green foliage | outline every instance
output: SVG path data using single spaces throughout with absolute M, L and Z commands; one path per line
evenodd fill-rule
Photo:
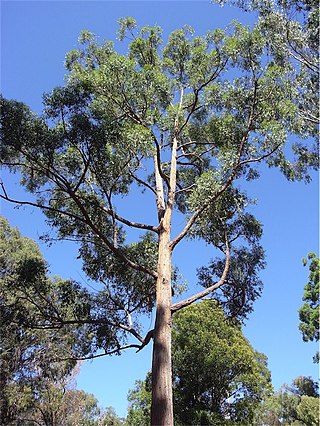
M 96 425 L 97 426 L 120 426 L 124 424 L 123 419 L 120 419 L 117 415 L 113 407 L 107 407 L 104 411 L 104 413 L 100 416 Z
M 125 424 L 127 426 L 133 426 L 137 425 L 142 426 L 150 426 L 151 395 L 151 375 L 152 374 L 148 373 L 146 379 L 143 381 L 140 380 L 136 381 L 134 389 L 129 391 L 128 396 L 128 400 L 129 404 L 128 413 Z
M 266 41 L 264 24 L 259 22 L 252 30 L 235 22 L 226 30 L 217 29 L 204 36 L 193 36 L 192 30 L 186 27 L 171 34 L 167 44 L 162 48 L 161 28 L 145 27 L 138 32 L 134 18 L 120 19 L 120 39 L 131 38 L 128 56 L 119 55 L 108 41 L 100 44 L 89 31 L 83 31 L 79 39 L 80 47 L 67 55 L 66 64 L 69 73 L 66 86 L 55 89 L 44 96 L 45 116 L 36 118 L 23 104 L 2 99 L 1 160 L 3 164 L 21 172 L 23 176 L 22 183 L 33 193 L 45 185 L 47 193 L 39 198 L 39 206 L 51 205 L 47 212 L 50 223 L 57 228 L 61 238 L 73 237 L 83 241 L 92 240 L 83 236 L 91 233 L 98 224 L 105 238 L 112 240 L 112 200 L 117 195 L 127 195 L 133 181 L 143 176 L 143 165 L 155 154 L 155 141 L 162 137 L 163 158 L 167 156 L 179 105 L 174 103 L 182 84 L 185 90 L 182 99 L 182 110 L 178 113 L 180 124 L 180 158 L 177 174 L 181 188 L 195 187 L 192 191 L 180 191 L 178 206 L 181 211 L 196 210 L 203 199 L 218 198 L 227 180 L 243 175 L 250 179 L 256 174 L 249 165 L 251 161 L 266 158 L 269 164 L 279 166 L 289 178 L 308 179 L 306 166 L 315 166 L 311 151 L 301 145 L 295 148 L 301 166 L 292 164 L 285 158 L 283 149 L 289 133 L 297 122 L 298 89 L 293 82 L 295 70 L 290 62 L 279 61 L 274 58 L 265 64 Z M 305 138 L 312 133 L 309 126 L 304 126 L 304 133 L 296 132 Z M 233 68 L 238 76 L 230 78 L 230 72 Z
M 173 326 L 173 364 L 175 425 L 229 425 L 236 424 L 251 425 L 257 408 L 262 400 L 268 396 L 271 392 L 270 374 L 267 368 L 267 360 L 265 355 L 254 351 L 242 333 L 239 324 L 231 324 L 225 317 L 223 311 L 216 302 L 208 300 L 187 308 L 180 312 L 174 317 Z M 129 392 L 129 409 L 126 425 L 149 425 L 151 398 L 150 374 L 145 381 L 137 381 L 134 390 Z
M 229 324 L 222 311 L 214 301 L 205 301 L 179 312 L 173 323 L 173 374 L 175 378 L 175 393 L 177 418 L 181 424 L 213 424 L 217 421 L 223 422 L 226 415 L 232 421 L 239 421 L 243 424 L 251 424 L 255 407 L 271 389 L 270 374 L 266 366 L 266 360 L 265 356 L 254 351 L 243 335 L 239 327 Z
M 297 415 L 298 419 L 302 422 L 302 424 L 313 426 L 317 426 L 319 423 L 319 398 L 311 397 L 302 395 L 299 405 L 297 407 Z
M 268 52 L 274 56 L 271 64 L 282 64 L 286 63 L 294 66 L 297 72 L 292 82 L 298 86 L 294 94 L 300 98 L 300 103 L 291 102 L 290 111 L 296 115 L 296 119 L 293 125 L 294 131 L 303 132 L 307 125 L 313 135 L 317 132 L 317 123 L 319 123 L 318 103 L 319 91 L 318 83 L 319 75 L 319 60 L 318 51 L 319 29 L 319 10 L 317 2 L 307 0 L 295 1 L 279 0 L 275 1 L 255 0 L 234 0 L 230 2 L 247 11 L 252 10 L 259 14 L 260 29 L 264 38 Z M 303 153 L 294 168 L 283 163 L 286 173 L 293 178 L 296 173 L 303 165 Z M 308 86 L 307 91 L 299 90 L 299 84 Z M 294 150 L 304 149 L 298 143 Z M 304 126 L 299 118 L 306 120 Z
M 309 271 L 309 280 L 304 289 L 303 301 L 305 302 L 298 311 L 300 322 L 299 329 L 301 330 L 304 341 L 308 341 L 319 340 L 319 319 L 320 315 L 319 300 L 319 281 L 320 263 L 320 259 L 316 257 L 315 253 L 308 253 L 308 260 L 310 260 Z M 319 354 L 317 353 L 314 358 L 314 362 L 319 362 Z M 302 259 L 305 267 L 308 262 L 306 259 Z
M 97 406 L 97 399 L 81 390 L 76 390 L 73 385 L 73 379 L 75 372 L 76 358 L 91 351 L 92 345 L 103 344 L 103 340 L 108 332 L 107 326 L 102 334 L 102 323 L 95 324 L 95 334 L 86 320 L 92 308 L 88 295 L 77 283 L 59 278 L 49 278 L 47 265 L 36 244 L 28 238 L 22 237 L 17 229 L 11 228 L 5 218 L 0 218 L 0 280 L 1 300 L 0 307 L 2 347 L 0 362 L 0 379 L 1 383 L 0 412 L 2 424 L 9 426 L 30 425 L 36 424 L 50 426 L 97 426 L 97 421 L 100 411 Z M 82 321 L 84 325 L 74 328 L 73 323 Z M 107 411 L 101 419 L 109 418 L 112 413 Z M 96 342 L 99 335 L 102 342 Z M 123 424 L 119 421 L 113 425 Z
M 2 393 L 0 402 L 2 419 L 7 422 L 14 421 L 20 414 L 33 407 L 40 395 L 48 391 L 48 386 L 66 377 L 75 365 L 72 355 L 84 350 L 83 344 L 85 330 L 80 328 L 76 329 L 67 325 L 63 327 L 58 324 L 62 318 L 68 319 L 82 316 L 86 306 L 81 299 L 83 292 L 76 284 L 70 281 L 64 281 L 59 278 L 49 279 L 47 275 L 47 266 L 36 244 L 31 240 L 21 236 L 17 229 L 12 229 L 4 218 L 0 218 L 0 278 L 1 300 L 0 308 L 1 324 L 2 350 L 0 364 Z
M 291 386 L 283 385 L 278 392 L 266 399 L 256 414 L 256 421 L 254 424 L 258 426 L 262 425 L 271 426 L 281 425 L 296 426 L 304 425 L 317 426 L 319 419 L 319 401 L 318 384 L 309 377 L 300 376 L 293 381 Z
M 225 266 L 230 264 L 223 285 L 217 297 L 228 316 L 243 320 L 252 309 L 252 304 L 261 293 L 262 285 L 257 273 L 264 267 L 264 254 L 259 242 L 263 227 L 247 210 L 250 200 L 236 183 L 259 177 L 259 162 L 279 168 L 289 180 L 310 180 L 310 170 L 318 169 L 318 151 L 312 140 L 317 134 L 318 113 L 316 105 L 318 64 L 311 29 L 315 29 L 315 15 L 307 17 L 303 24 L 287 19 L 286 12 L 294 5 L 281 2 L 284 13 L 264 3 L 254 2 L 249 6 L 260 10 L 260 19 L 250 28 L 234 21 L 225 29 L 215 29 L 202 36 L 195 36 L 192 29 L 186 26 L 171 33 L 166 43 L 161 38 L 162 28 L 147 26 L 139 29 L 134 19 L 129 17 L 120 20 L 119 39 L 128 44 L 128 54 L 120 54 L 109 41 L 98 42 L 97 36 L 86 30 L 81 33 L 78 47 L 67 54 L 65 64 L 68 72 L 65 85 L 54 89 L 43 97 L 44 110 L 42 115 L 35 115 L 22 103 L 1 98 L 0 165 L 20 174 L 22 186 L 32 194 L 32 200 L 19 200 L 7 192 L 5 182 L 1 182 L 0 198 L 16 203 L 22 202 L 43 209 L 50 227 L 56 231 L 55 238 L 76 241 L 86 274 L 100 285 L 97 293 L 91 293 L 72 281 L 47 279 L 45 265 L 40 279 L 32 280 L 41 264 L 37 255 L 26 267 L 18 259 L 16 272 L 24 283 L 22 287 L 6 273 L 3 282 L 7 296 L 5 318 L 17 318 L 18 324 L 28 325 L 51 337 L 45 345 L 68 343 L 70 357 L 93 357 L 96 353 L 119 354 L 123 348 L 143 348 L 144 340 L 140 333 L 139 314 L 150 313 L 155 303 L 156 280 L 162 273 L 159 261 L 160 237 L 165 231 L 172 245 L 166 244 L 167 259 L 171 259 L 171 252 L 182 239 L 188 237 L 204 240 L 214 253 L 220 252 L 224 260 L 217 258 L 199 270 L 199 283 L 208 289 L 224 275 Z M 151 224 L 133 221 L 134 212 L 127 211 L 127 218 L 121 215 L 122 198 L 130 205 L 131 198 L 141 200 L 141 211 L 157 206 Z M 177 268 L 173 265 L 166 282 L 173 287 L 179 286 Z M 238 412 L 251 414 L 249 400 L 245 398 L 244 406 L 238 401 Z M 310 2 L 297 6 L 306 16 L 313 7 Z M 181 214 L 185 217 L 184 227 L 178 236 L 171 235 L 183 222 Z M 254 354 L 241 346 L 244 352 L 254 365 Z M 139 230 L 140 236 L 133 242 L 131 229 Z M 214 395 L 215 405 L 226 395 Z M 235 356 L 242 367 L 240 353 Z
M 292 386 L 287 388 L 292 392 L 292 393 L 297 395 L 302 396 L 318 397 L 319 395 L 318 391 L 319 387 L 317 382 L 316 382 L 310 377 L 300 376 L 293 380 Z
M 259 277 L 259 271 L 265 267 L 264 252 L 258 241 L 262 234 L 262 224 L 252 215 L 244 212 L 245 207 L 249 202 L 246 196 L 238 190 L 228 190 L 211 206 L 194 227 L 193 231 L 196 236 L 200 235 L 207 243 L 216 245 L 224 252 L 226 248 L 226 241 L 225 232 L 228 232 L 229 242 L 232 242 L 230 249 L 230 265 L 226 285 L 221 287 L 214 295 L 215 299 L 220 301 L 228 316 L 245 319 L 252 310 L 252 305 L 261 292 L 263 285 Z M 209 261 L 209 265 L 199 268 L 197 272 L 199 283 L 205 287 L 209 287 L 218 281 L 223 272 L 225 265 L 224 259 L 218 258 Z
M 35 423 L 45 426 L 72 426 L 76 425 L 83 426 L 98 426 L 96 421 L 100 411 L 97 406 L 97 399 L 92 395 L 87 393 L 82 390 L 78 390 L 66 387 L 63 383 L 56 384 L 50 383 L 41 394 L 33 408 L 28 412 L 23 414 L 22 418 L 29 419 L 30 426 Z

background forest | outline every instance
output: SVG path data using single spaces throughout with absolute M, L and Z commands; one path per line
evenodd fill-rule
M 22 237 L 17 229 L 12 229 L 3 217 L 0 230 L 1 300 L 1 333 L 2 341 L 1 366 L 1 419 L 4 425 L 92 426 L 149 425 L 151 404 L 151 376 L 149 372 L 145 380 L 138 380 L 128 394 L 128 413 L 125 419 L 118 416 L 112 407 L 101 409 L 95 396 L 77 388 L 76 381 L 81 364 L 67 358 L 63 360 L 62 354 L 68 353 L 70 346 L 78 344 L 83 338 L 71 328 L 62 330 L 46 328 L 37 329 L 34 325 L 38 318 L 50 315 L 49 309 L 59 309 L 60 313 L 84 309 L 78 298 L 82 289 L 75 283 L 56 277 L 52 280 L 47 273 L 47 266 L 36 244 L 28 238 Z M 284 384 L 276 393 L 273 389 L 266 355 L 255 351 L 242 333 L 240 323 L 226 318 L 222 308 L 214 300 L 207 300 L 181 311 L 173 323 L 173 364 L 175 425 L 230 425 L 234 424 L 251 425 L 318 425 L 318 384 L 310 377 L 300 376 L 293 380 L 291 385 Z M 311 338 L 318 339 L 319 332 L 316 311 L 318 307 L 312 311 L 307 322 L 305 311 L 312 308 L 313 290 L 318 296 L 319 284 L 319 259 L 311 255 L 309 283 L 305 286 L 305 303 L 301 309 L 301 329 Z

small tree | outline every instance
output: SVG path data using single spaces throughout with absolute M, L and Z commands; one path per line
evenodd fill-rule
M 71 239 L 79 243 L 85 270 L 89 277 L 104 284 L 104 289 L 87 304 L 88 309 L 82 316 L 71 319 L 52 312 L 52 322 L 60 329 L 69 324 L 89 325 L 94 331 L 86 341 L 83 356 L 92 356 L 100 349 L 106 354 L 117 353 L 128 347 L 142 348 L 153 338 L 152 385 L 152 425 L 167 425 L 173 424 L 171 364 L 171 318 L 178 311 L 221 288 L 221 302 L 229 304 L 230 312 L 246 314 L 262 290 L 256 273 L 263 265 L 263 251 L 258 244 L 261 228 L 259 222 L 245 210 L 250 201 L 235 182 L 258 178 L 258 164 L 264 161 L 270 166 L 276 166 L 290 179 L 310 179 L 308 168 L 318 166 L 316 148 L 312 147 L 310 138 L 316 134 L 314 96 L 316 85 L 310 86 L 318 69 L 315 50 L 298 21 L 284 27 L 281 14 L 274 21 L 264 9 L 263 18 L 251 29 L 238 23 L 195 37 L 188 26 L 173 32 L 163 47 L 160 27 L 145 27 L 137 32 L 135 19 L 120 19 L 119 39 L 130 38 L 128 55 L 119 55 L 110 42 L 99 44 L 93 34 L 85 30 L 80 37 L 80 48 L 68 53 L 65 66 L 69 72 L 66 85 L 44 95 L 44 114 L 37 117 L 22 103 L 2 99 L 2 119 L 0 157 L 2 165 L 22 174 L 22 185 L 36 196 L 34 201 L 20 200 L 8 193 L 3 182 L 1 198 L 14 203 L 32 205 L 42 209 L 61 239 Z M 222 255 L 199 275 L 203 290 L 184 300 L 172 304 L 172 288 L 177 287 L 177 270 L 171 261 L 175 248 L 188 238 L 201 239 Z M 149 223 L 139 222 L 122 213 L 117 206 L 120 197 L 137 196 L 138 188 L 144 191 L 143 208 L 150 211 L 156 206 L 156 213 Z M 137 315 L 151 310 L 155 303 L 156 316 L 154 329 L 145 338 L 139 334 Z M 125 229 L 139 229 L 143 236 L 134 243 L 127 241 Z M 292 133 L 305 140 L 293 144 L 288 137 Z M 126 343 L 129 336 L 136 339 L 136 343 Z M 287 155 L 291 145 L 293 156 Z M 183 217 L 184 225 L 175 233 L 181 223 Z
M 173 322 L 173 337 L 172 341 L 174 410 L 175 424 L 180 425 L 230 425 L 235 424 L 250 425 L 254 424 L 255 414 L 262 401 L 272 393 L 270 372 L 267 368 L 265 355 L 255 352 L 247 340 L 243 335 L 239 324 L 224 317 L 223 311 L 215 301 L 207 300 L 189 307 L 175 315 Z M 141 425 L 149 425 L 151 402 L 151 378 L 149 373 L 145 381 L 137 381 L 135 389 L 129 392 L 129 408 L 127 422 L 128 426 Z
M 101 415 L 97 424 L 97 426 L 120 426 L 124 425 L 124 419 L 119 418 L 116 413 L 113 407 L 107 407 L 102 415 Z
M 59 279 L 50 279 L 47 274 L 47 266 L 36 244 L 28 238 L 22 237 L 17 229 L 12 229 L 4 218 L 0 218 L 0 318 L 1 346 L 0 369 L 1 392 L 0 399 L 0 418 L 3 425 L 29 424 L 33 419 L 51 426 L 62 425 L 61 421 L 56 422 L 57 412 L 62 410 L 63 403 L 72 395 L 71 389 L 66 397 L 63 391 L 70 379 L 70 373 L 74 374 L 75 360 L 70 360 L 67 355 L 71 348 L 77 351 L 76 347 L 82 341 L 85 330 L 80 328 L 65 327 L 62 331 L 52 327 L 52 312 L 59 312 L 65 316 L 72 315 L 84 308 L 82 298 L 83 292 L 76 283 Z
M 302 333 L 303 341 L 319 341 L 319 319 L 320 315 L 319 300 L 319 283 L 320 263 L 320 259 L 316 257 L 315 253 L 308 253 L 308 259 L 310 260 L 309 271 L 309 282 L 305 285 L 303 299 L 304 303 L 299 310 L 299 315 L 300 323 L 299 328 Z M 319 362 L 319 353 L 318 351 L 314 357 L 314 362 Z M 303 263 L 305 267 L 308 261 L 304 258 Z
M 271 426 L 282 425 L 301 426 L 305 425 L 312 426 L 317 426 L 319 422 L 319 403 L 318 384 L 309 377 L 300 376 L 293 381 L 291 386 L 285 385 L 282 386 L 279 391 L 265 400 L 256 426 L 265 425 Z
M 151 408 L 152 396 L 151 375 L 149 372 L 145 380 L 136 380 L 134 389 L 130 390 L 128 394 L 128 398 L 129 406 L 125 426 L 133 426 L 137 425 L 142 426 L 149 426 L 150 422 Z
M 22 424 L 25 426 L 32 426 L 36 425 L 47 426 L 98 426 L 98 417 L 100 413 L 98 406 L 98 402 L 94 395 L 89 394 L 82 390 L 78 390 L 71 387 L 67 377 L 65 380 L 57 382 L 47 382 L 46 386 L 42 386 L 41 392 L 29 410 L 21 414 L 18 422 L 11 425 L 13 426 Z
M 205 424 L 212 425 L 237 422 L 246 425 L 252 425 L 256 408 L 264 398 L 270 394 L 272 390 L 270 373 L 266 366 L 267 362 L 265 354 L 255 352 L 242 333 L 239 324 L 233 324 L 225 318 L 222 309 L 213 301 L 208 300 L 188 308 L 178 314 L 173 323 L 173 369 L 176 419 L 178 424 L 184 425 L 191 424 Z

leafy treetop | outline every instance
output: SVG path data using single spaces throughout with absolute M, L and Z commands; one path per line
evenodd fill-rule
M 34 115 L 26 105 L 1 98 L 2 121 L 0 155 L 2 165 L 21 174 L 23 186 L 35 196 L 35 201 L 19 200 L 7 192 L 5 182 L 1 183 L 1 198 L 12 202 L 40 207 L 45 212 L 49 225 L 57 229 L 57 238 L 79 242 L 84 269 L 88 276 L 103 285 L 98 295 L 84 295 L 87 300 L 84 311 L 72 319 L 53 315 L 55 327 L 61 328 L 71 322 L 86 325 L 97 335 L 91 341 L 90 352 L 102 349 L 107 353 L 117 353 L 127 346 L 127 336 L 138 338 L 139 345 L 128 345 L 138 348 L 146 342 L 139 332 L 138 313 L 150 312 L 154 304 L 156 280 L 158 276 L 158 238 L 163 229 L 163 220 L 173 208 L 179 225 L 182 213 L 185 218 L 184 226 L 172 237 L 168 249 L 171 253 L 181 241 L 189 237 L 203 240 L 221 254 L 224 260 L 218 258 L 199 271 L 199 281 L 205 289 L 188 300 L 171 305 L 173 313 L 225 284 L 219 298 L 228 313 L 244 318 L 252 309 L 252 303 L 260 295 L 262 286 L 257 273 L 264 265 L 264 254 L 259 244 L 262 228 L 258 221 L 246 210 L 251 199 L 235 185 L 237 180 L 254 179 L 259 175 L 258 164 L 264 161 L 271 167 L 276 166 L 290 179 L 310 180 L 309 169 L 318 167 L 316 147 L 310 142 L 317 132 L 313 117 L 317 113 L 311 100 L 315 89 L 308 84 L 310 75 L 314 76 L 317 68 L 312 49 L 308 50 L 314 65 L 307 67 L 302 49 L 296 60 L 285 39 L 284 45 L 275 35 L 277 31 L 265 17 L 252 28 L 234 22 L 226 29 L 215 29 L 202 36 L 194 36 L 191 28 L 185 27 L 172 33 L 164 45 L 160 27 L 144 27 L 139 31 L 133 18 L 120 19 L 119 39 L 129 39 L 128 54 L 118 54 L 109 40 L 99 44 L 94 35 L 85 30 L 79 38 L 80 47 L 66 55 L 67 78 L 65 86 L 56 88 L 43 96 L 44 110 L 41 116 Z M 147 224 L 123 215 L 118 203 L 121 197 L 137 196 L 137 189 L 142 189 L 147 207 L 151 196 L 158 212 Z M 138 241 L 132 242 L 126 231 L 135 228 L 142 234 Z M 177 268 L 172 267 L 172 286 L 179 287 Z M 295 45 L 306 45 L 298 29 L 298 33 L 288 32 L 293 37 L 296 33 Z M 293 144 L 289 138 L 293 133 L 299 137 Z

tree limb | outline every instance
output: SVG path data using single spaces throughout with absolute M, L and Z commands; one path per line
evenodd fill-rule
M 135 352 L 137 353 L 142 350 L 145 346 L 147 346 L 150 341 L 154 336 L 154 329 L 153 329 L 149 331 L 146 336 L 143 340 L 142 344 L 138 350 Z
M 232 169 L 230 176 L 222 187 L 217 193 L 210 197 L 207 203 L 206 203 L 194 213 L 187 223 L 185 227 L 176 238 L 174 238 L 170 243 L 170 247 L 172 251 L 178 243 L 185 237 L 198 218 L 210 204 L 214 201 L 230 186 L 233 181 L 235 177 L 237 172 L 241 165 L 246 164 L 243 162 L 241 162 L 241 158 L 245 144 L 248 139 L 251 129 L 254 117 L 254 113 L 256 106 L 258 84 L 256 79 L 254 82 L 254 90 L 252 103 L 247 123 L 247 127 L 241 139 L 238 151 L 237 158 L 236 162 Z
M 4 182 L 0 181 L 0 185 L 3 191 L 4 195 L 0 194 L 0 198 L 14 204 L 21 205 L 26 205 L 37 208 L 50 211 L 57 213 L 62 214 L 85 223 L 84 219 L 74 214 L 51 207 L 52 206 L 40 205 L 40 204 L 28 201 L 23 201 L 14 199 L 8 196 L 3 183 Z
M 111 209 L 106 208 L 108 207 L 102 206 L 101 205 L 102 210 L 119 221 L 120 222 L 130 227 L 133 227 L 152 231 L 156 233 L 158 232 L 158 228 L 156 226 L 135 222 L 122 217 L 116 213 Z
M 131 172 L 129 172 L 130 176 L 140 184 L 151 190 L 156 196 L 157 194 L 157 193 L 155 189 L 153 187 L 143 180 L 139 178 Z
M 23 205 L 27 205 L 45 210 L 52 211 L 56 213 L 60 213 L 72 218 L 80 221 L 88 226 L 107 246 L 113 253 L 115 255 L 119 258 L 129 267 L 135 270 L 146 273 L 156 279 L 158 273 L 147 268 L 142 265 L 139 265 L 127 258 L 123 252 L 120 249 L 116 248 L 91 220 L 88 213 L 70 186 L 68 185 L 69 192 L 68 193 L 79 208 L 85 218 L 57 209 L 50 207 L 52 206 L 41 205 L 37 203 L 26 201 L 21 201 L 10 198 L 7 194 L 4 186 L 1 180 L 0 185 L 5 195 L 0 194 L 0 199 L 3 199 L 12 203 Z M 152 231 L 156 232 L 157 227 L 152 227 Z M 147 224 L 147 228 L 143 229 L 149 229 Z
M 130 345 L 126 345 L 110 351 L 106 351 L 103 353 L 95 355 L 91 355 L 86 357 L 72 357 L 58 358 L 54 361 L 58 361 L 58 362 L 71 360 L 78 361 L 91 360 L 97 358 L 103 357 L 109 355 L 111 355 L 115 353 L 118 353 L 123 350 L 131 348 L 135 348 L 139 349 L 141 345 L 131 344 Z
M 192 115 L 195 111 L 197 108 L 196 107 L 201 90 L 207 86 L 209 84 L 216 78 L 217 78 L 222 71 L 225 67 L 228 61 L 228 58 L 222 65 L 218 66 L 217 67 L 210 77 L 204 82 L 196 89 L 194 91 L 194 100 L 192 104 L 190 105 L 191 109 L 188 114 L 184 122 L 180 128 L 178 132 L 180 135 L 184 128 L 188 123 Z
M 161 157 L 160 146 L 156 137 L 154 135 L 153 137 L 156 148 L 156 166 L 160 176 L 166 183 L 168 188 L 170 187 L 170 183 L 168 178 L 161 168 Z
M 226 257 L 224 270 L 219 281 L 206 289 L 182 301 L 176 303 L 171 306 L 171 310 L 172 314 L 185 307 L 190 305 L 196 301 L 202 298 L 211 293 L 223 285 L 226 279 L 229 268 L 230 262 L 230 252 L 227 235 L 225 229 L 225 236 L 226 252 L 225 250 Z

